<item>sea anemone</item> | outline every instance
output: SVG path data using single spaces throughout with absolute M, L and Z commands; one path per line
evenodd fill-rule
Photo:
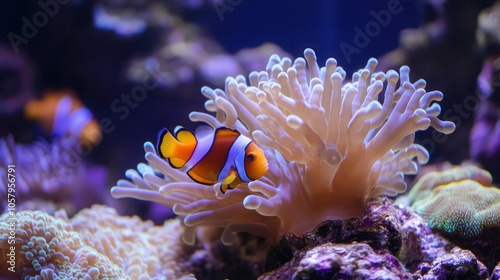
M 78 160 L 74 147 L 76 143 L 71 139 L 62 139 L 49 143 L 42 140 L 29 144 L 16 143 L 11 135 L 10 136 L 5 139 L 0 139 L 0 168 L 1 174 L 0 193 L 3 197 L 7 192 L 7 168 L 9 165 L 14 166 L 16 183 L 16 195 L 22 197 L 25 201 L 31 198 L 43 199 L 55 202 L 69 194 L 76 178 L 82 177 L 83 167 Z
M 432 101 L 440 101 L 444 95 L 438 91 L 425 92 L 426 81 L 409 82 L 409 67 L 403 66 L 400 71 L 376 72 L 377 59 L 370 59 L 365 68 L 353 73 L 351 81 L 346 81 L 346 73 L 331 57 L 322 68 L 317 65 L 315 53 L 310 49 L 305 49 L 304 58 L 298 58 L 294 61 L 275 55 L 271 56 L 265 71 L 251 73 L 248 81 L 242 76 L 226 78 L 225 90 L 203 87 L 201 91 L 209 100 L 204 104 L 208 111 L 215 112 L 215 116 L 200 111 L 189 114 L 192 121 L 203 122 L 213 127 L 229 127 L 256 141 L 265 152 L 270 168 L 264 177 L 222 194 L 217 185 L 212 188 L 192 182 L 183 169 L 176 170 L 158 156 L 152 143 L 145 142 L 146 159 L 150 165 L 139 164 L 137 170 L 128 170 L 125 175 L 133 181 L 120 180 L 112 190 L 113 197 L 131 197 L 158 202 L 170 207 L 180 216 L 187 227 L 183 237 L 186 242 L 193 243 L 197 227 L 224 227 L 223 242 L 230 242 L 233 232 L 248 232 L 276 239 L 285 233 L 301 235 L 311 230 L 322 221 L 332 219 L 346 219 L 362 215 L 368 199 L 384 194 L 393 195 L 405 191 L 404 174 L 415 174 L 418 169 L 417 161 L 425 164 L 430 156 L 424 147 L 413 143 L 416 131 L 433 127 L 442 133 L 451 133 L 455 127 L 453 123 L 439 120 L 440 106 Z M 383 91 L 383 98 L 378 97 Z
M 7 210 L 8 181 L 8 167 L 13 166 L 11 175 L 15 175 L 15 184 L 16 206 L 17 210 L 42 210 L 52 214 L 56 209 L 64 208 L 72 216 L 80 209 L 91 204 L 102 202 L 107 196 L 89 195 L 89 189 L 102 190 L 105 186 L 104 182 L 107 172 L 100 167 L 87 164 L 77 148 L 78 140 L 70 137 L 54 139 L 51 143 L 41 140 L 29 144 L 17 143 L 11 135 L 4 139 L 0 139 L 0 197 L 3 209 Z

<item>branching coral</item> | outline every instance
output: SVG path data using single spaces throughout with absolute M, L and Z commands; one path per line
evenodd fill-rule
M 319 222 L 330 219 L 345 219 L 361 215 L 368 198 L 384 194 L 393 195 L 405 190 L 404 174 L 417 173 L 416 157 L 420 163 L 425 163 L 429 156 L 424 147 L 413 143 L 415 132 L 432 126 L 440 132 L 450 133 L 455 129 L 452 123 L 439 120 L 440 106 L 432 101 L 441 101 L 442 93 L 438 91 L 425 92 L 425 81 L 409 82 L 409 67 L 402 67 L 399 74 L 391 70 L 386 73 L 374 72 L 378 61 L 370 59 L 365 68 L 353 74 L 351 82 L 345 81 L 345 71 L 331 58 L 320 69 L 313 51 L 307 48 L 305 58 L 298 58 L 293 63 L 290 59 L 271 56 L 265 71 L 251 73 L 248 81 L 242 76 L 226 78 L 225 91 L 203 87 L 202 92 L 209 100 L 205 103 L 206 109 L 216 115 L 193 111 L 190 120 L 204 122 L 214 127 L 230 127 L 253 139 L 264 149 L 271 169 L 264 177 L 222 195 L 216 186 L 211 188 L 191 182 L 184 170 L 175 170 L 157 156 L 152 144 L 145 143 L 146 159 L 151 165 L 139 164 L 138 171 L 129 170 L 126 174 L 133 182 L 122 180 L 112 190 L 113 197 L 132 197 L 159 202 L 173 208 L 187 227 L 184 238 L 188 242 L 194 242 L 195 226 L 224 227 L 223 241 L 230 242 L 231 232 L 244 231 L 275 238 L 289 232 L 300 235 L 313 229 Z M 157 177 L 156 171 L 162 173 L 165 177 Z M 385 97 L 378 98 L 381 91 Z
M 9 236 L 15 236 L 15 245 L 20 255 L 16 258 L 18 262 L 14 268 L 22 271 L 23 279 L 60 279 L 166 279 L 190 279 L 188 275 L 184 276 L 178 263 L 182 250 L 183 244 L 180 240 L 181 227 L 178 221 L 172 221 L 165 223 L 163 227 L 154 226 L 152 222 L 143 222 L 137 217 L 119 217 L 114 209 L 96 205 L 89 209 L 83 210 L 72 219 L 68 219 L 65 211 L 59 211 L 54 217 L 40 211 L 23 211 L 15 214 L 16 225 L 15 235 L 11 234 L 6 222 L 9 218 L 9 214 L 5 214 L 0 217 L 0 248 L 4 257 L 7 253 L 10 245 L 7 245 Z
M 479 235 L 486 227 L 496 227 L 500 226 L 500 189 L 491 186 L 492 178 L 488 172 L 471 165 L 472 166 L 456 167 L 440 172 L 431 172 L 422 177 L 415 185 L 409 194 L 409 199 L 413 209 L 425 219 L 426 219 L 431 227 L 437 229 L 454 234 L 458 234 L 465 237 L 473 237 Z

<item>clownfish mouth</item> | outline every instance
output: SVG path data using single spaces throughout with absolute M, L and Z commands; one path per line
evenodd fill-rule
M 265 176 L 265 172 L 266 174 L 269 169 L 269 165 L 267 162 L 262 168 L 262 170 L 266 171 L 262 173 L 264 173 Z

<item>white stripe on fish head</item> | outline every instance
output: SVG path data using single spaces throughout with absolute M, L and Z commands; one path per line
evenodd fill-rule
M 228 156 L 224 165 L 220 172 L 218 178 L 219 183 L 230 174 L 231 167 L 235 167 L 242 181 L 247 182 L 251 181 L 247 176 L 244 168 L 245 148 L 250 144 L 252 140 L 247 137 L 243 135 L 239 135 L 237 139 L 233 143 L 229 151 Z M 239 162 L 237 161 L 241 161 L 241 165 Z M 241 156 L 242 160 L 239 159 Z
M 67 120 L 70 113 L 73 102 L 69 96 L 65 96 L 59 100 L 57 105 L 52 127 L 52 134 L 63 137 L 68 132 L 69 128 L 69 124 Z

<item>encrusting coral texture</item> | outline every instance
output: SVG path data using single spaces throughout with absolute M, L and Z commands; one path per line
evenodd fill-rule
M 15 234 L 15 244 L 18 254 L 15 259 L 18 276 L 24 279 L 124 279 L 190 279 L 188 275 L 183 274 L 177 262 L 182 254 L 184 245 L 180 237 L 182 229 L 180 223 L 176 220 L 170 220 L 162 226 L 154 226 L 151 221 L 145 222 L 136 217 L 120 217 L 113 208 L 98 205 L 83 210 L 70 220 L 64 210 L 56 212 L 55 217 L 40 211 L 21 211 L 10 217 L 8 212 L 0 216 L 0 248 L 3 257 L 7 255 L 9 235 L 8 220 L 14 218 L 17 223 Z
M 428 222 L 431 227 L 449 233 L 471 238 L 477 236 L 482 232 L 484 228 L 500 226 L 500 190 L 492 185 L 492 177 L 488 172 L 472 165 L 463 167 L 454 167 L 441 172 L 432 172 L 425 175 L 418 181 L 409 193 L 409 202 L 412 203 L 412 208 Z
M 304 58 L 298 58 L 294 61 L 275 55 L 271 56 L 265 71 L 250 73 L 248 81 L 242 76 L 226 78 L 225 90 L 202 88 L 202 93 L 209 99 L 205 104 L 207 111 L 216 113 L 192 112 L 189 118 L 195 122 L 204 122 L 215 128 L 224 126 L 235 129 L 254 140 L 264 149 L 269 163 L 269 171 L 264 177 L 222 194 L 216 184 L 213 188 L 193 182 L 182 169 L 176 170 L 158 156 L 152 143 L 145 143 L 146 159 L 150 164 L 139 164 L 137 170 L 128 170 L 125 175 L 133 181 L 120 180 L 112 190 L 113 197 L 131 197 L 159 202 L 171 208 L 181 217 L 186 228 L 183 238 L 188 243 L 194 243 L 197 227 L 203 226 L 224 228 L 223 242 L 231 242 L 233 232 L 247 232 L 276 239 L 286 233 L 301 235 L 314 229 L 320 222 L 331 219 L 346 219 L 362 215 L 368 199 L 384 194 L 393 195 L 405 191 L 404 174 L 415 174 L 418 168 L 414 158 L 420 163 L 426 163 L 429 155 L 424 147 L 413 143 L 415 132 L 432 127 L 443 133 L 451 133 L 455 127 L 453 123 L 439 120 L 440 106 L 432 101 L 440 101 L 444 95 L 438 91 L 425 92 L 425 81 L 410 82 L 408 67 L 402 67 L 399 72 L 391 70 L 386 73 L 375 72 L 377 61 L 371 58 L 365 67 L 352 75 L 351 81 L 346 81 L 346 72 L 330 57 L 323 68 L 318 66 L 315 54 L 311 49 L 305 49 Z

